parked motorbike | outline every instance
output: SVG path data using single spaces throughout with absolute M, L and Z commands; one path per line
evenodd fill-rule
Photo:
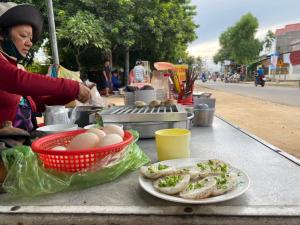
M 254 82 L 255 86 L 262 85 L 260 86 L 264 87 L 266 80 L 265 76 L 263 75 L 264 76 L 255 75 L 255 79 Z

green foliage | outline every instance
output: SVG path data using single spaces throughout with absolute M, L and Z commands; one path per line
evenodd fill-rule
M 248 13 L 241 17 L 241 18 L 234 26 L 230 27 L 224 32 L 223 32 L 219 38 L 221 48 L 218 53 L 214 56 L 214 60 L 216 63 L 220 62 L 224 62 L 224 60 L 230 60 L 238 64 L 247 64 L 254 60 L 259 54 L 262 48 L 262 44 L 259 40 L 255 38 L 255 33 L 257 32 L 258 24 L 257 19 L 250 13 Z
M 73 16 L 67 16 L 65 11 L 60 10 L 58 13 L 59 18 L 58 18 L 61 22 L 59 27 L 57 30 L 57 36 L 59 40 L 67 39 L 72 46 L 70 47 L 75 47 L 76 49 L 84 47 L 89 45 L 98 48 L 104 48 L 108 45 L 109 41 L 104 37 L 104 31 L 102 30 L 103 24 L 103 20 L 97 18 L 92 14 L 86 11 L 79 11 Z
M 181 59 L 185 60 L 188 56 L 186 52 L 188 42 L 189 43 L 196 39 L 195 30 L 198 26 L 193 22 L 193 18 L 196 13 L 196 8 L 190 4 L 190 0 L 177 1 L 179 0 L 172 0 L 168 1 L 148 1 L 142 4 L 145 1 L 140 1 L 143 10 L 141 11 L 142 15 L 137 15 L 137 18 L 144 18 L 139 22 L 142 29 L 141 36 L 141 41 L 139 42 L 141 49 L 141 55 L 146 58 L 147 57 L 151 62 L 164 60 L 173 62 L 177 62 Z
M 50 65 L 42 65 L 36 62 L 31 63 L 29 66 L 26 66 L 26 70 L 33 73 L 46 74 L 47 74 L 49 66 Z
M 68 43 L 68 44 L 61 48 L 60 47 L 61 52 L 68 52 L 72 48 L 72 52 L 75 56 L 76 61 L 79 68 L 81 67 L 80 55 L 84 52 L 89 48 L 108 49 L 110 44 L 109 40 L 105 37 L 103 29 L 102 29 L 104 22 L 102 18 L 96 18 L 96 16 L 87 11 L 77 11 L 74 16 L 69 16 L 67 12 L 59 9 L 58 14 L 58 20 L 61 21 L 60 25 L 58 29 L 57 36 L 58 40 L 64 41 Z
M 148 60 L 152 62 L 164 60 L 177 63 L 179 59 L 186 60 L 188 56 L 186 51 L 188 43 L 196 39 L 195 30 L 198 26 L 193 22 L 193 18 L 196 14 L 196 7 L 191 5 L 191 0 L 108 0 L 53 0 L 54 10 L 58 41 L 60 61 L 68 64 L 71 67 L 83 67 L 90 66 L 90 62 L 96 61 L 99 66 L 99 60 L 105 57 L 112 55 L 117 62 L 124 62 L 125 54 L 125 50 L 129 47 L 131 60 L 132 65 L 136 59 Z M 48 29 L 46 11 L 47 6 L 44 0 L 25 0 L 21 2 L 26 2 L 34 4 L 41 8 L 45 16 L 46 30 Z M 85 54 L 94 58 L 90 61 L 84 58 Z M 90 51 L 98 53 L 94 57 L 89 54 Z M 97 57 L 98 61 L 93 59 Z
M 262 43 L 264 51 L 268 53 L 271 51 L 272 45 L 275 39 L 275 34 L 270 30 L 269 29 Z
M 196 57 L 192 56 L 188 56 L 186 60 L 184 60 L 184 63 L 188 64 L 190 66 L 193 64 L 197 64 L 199 68 L 200 67 L 201 69 L 202 65 L 202 58 L 200 56 Z

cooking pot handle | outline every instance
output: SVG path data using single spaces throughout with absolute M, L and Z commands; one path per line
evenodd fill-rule
M 194 113 L 188 113 L 188 117 L 187 118 L 188 120 L 192 120 L 194 117 Z
M 211 93 L 209 93 L 205 92 L 201 94 L 200 97 L 202 97 L 211 98 L 209 97 L 213 94 Z

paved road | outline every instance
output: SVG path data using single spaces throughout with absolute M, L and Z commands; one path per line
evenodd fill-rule
M 300 88 L 282 87 L 267 86 L 263 87 L 260 86 L 256 87 L 254 85 L 248 84 L 225 83 L 221 82 L 211 83 L 203 83 L 200 81 L 196 81 L 200 84 L 206 87 L 214 89 L 238 94 L 251 97 L 255 97 L 260 99 L 282 104 L 300 107 Z

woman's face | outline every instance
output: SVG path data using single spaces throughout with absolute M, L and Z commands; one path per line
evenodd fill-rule
M 29 51 L 32 46 L 32 27 L 29 25 L 17 25 L 19 26 L 15 26 L 10 29 L 10 33 L 11 39 L 15 45 L 20 54 L 25 58 Z

